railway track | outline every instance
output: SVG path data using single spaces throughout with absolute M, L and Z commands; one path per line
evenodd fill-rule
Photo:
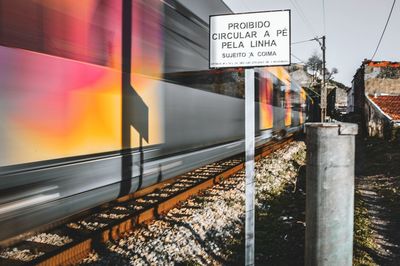
M 94 212 L 83 218 L 74 220 L 45 232 L 39 233 L 14 245 L 0 251 L 0 265 L 68 265 L 77 263 L 88 255 L 97 243 L 104 243 L 111 239 L 117 239 L 123 234 L 134 229 L 136 225 L 149 221 L 161 215 L 183 201 L 205 189 L 209 188 L 244 168 L 244 162 L 242 156 L 235 156 L 222 161 L 210 164 L 177 177 L 149 187 L 110 203 L 106 207 Z M 266 156 L 290 142 L 292 137 L 278 142 L 268 144 L 256 151 L 256 160 Z

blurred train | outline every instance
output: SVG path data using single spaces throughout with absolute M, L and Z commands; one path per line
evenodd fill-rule
M 0 241 L 37 227 L 63 218 L 206 164 L 244 151 L 244 71 L 240 69 L 208 70 L 208 15 L 232 13 L 223 1 L 207 0 L 84 0 L 80 1 L 58 0 L 0 0 L 0 229 Z M 285 68 L 256 68 L 256 140 L 258 145 L 298 130 L 305 121 L 305 91 L 293 82 Z

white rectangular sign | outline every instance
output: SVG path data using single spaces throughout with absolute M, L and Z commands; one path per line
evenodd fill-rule
M 210 33 L 209 37 L 210 41 L 210 68 L 246 67 L 269 66 L 277 66 L 290 65 L 290 10 L 283 10 L 279 11 L 271 11 L 252 13 L 235 14 L 210 16 Z

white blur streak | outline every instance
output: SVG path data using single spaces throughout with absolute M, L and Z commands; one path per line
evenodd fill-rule
M 54 186 L 48 186 L 44 187 L 34 188 L 28 191 L 20 192 L 13 194 L 15 195 L 3 196 L 1 200 L 0 199 L 0 206 L 2 206 L 2 204 L 1 202 L 7 202 L 16 201 L 23 198 L 26 198 L 32 195 L 36 195 L 47 192 L 49 191 L 58 189 L 58 186 L 52 185 Z
M 227 149 L 231 149 L 243 144 L 243 142 L 237 142 L 239 143 L 235 143 L 230 145 L 225 148 Z
M 5 204 L 0 205 L 0 214 L 2 214 L 18 210 L 19 209 L 46 202 L 53 200 L 60 197 L 60 193 L 56 193 L 52 194 L 44 195 L 39 195 L 33 196 L 29 198 L 20 200 Z
M 172 168 L 182 165 L 183 162 L 181 161 L 177 161 L 175 162 L 163 165 L 160 167 L 155 168 L 145 169 L 143 173 L 145 175 L 156 173 L 161 170 L 161 171 L 165 171 Z

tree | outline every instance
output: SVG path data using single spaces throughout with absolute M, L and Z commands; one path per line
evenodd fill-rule
M 327 80 L 331 81 L 329 80 L 331 80 L 333 75 L 338 73 L 338 69 L 335 67 L 334 66 L 330 72 L 328 70 L 327 72 L 328 76 L 327 74 Z
M 305 69 L 307 73 L 311 76 L 310 83 L 308 87 L 308 90 L 313 92 L 311 98 L 315 99 L 315 102 L 319 104 L 312 107 L 310 121 L 321 121 L 320 115 L 324 114 L 324 121 L 327 114 L 330 116 L 334 115 L 335 104 L 335 100 L 336 94 L 331 92 L 336 92 L 333 79 L 332 81 L 333 75 L 338 74 L 338 69 L 334 67 L 330 71 L 325 68 L 325 86 L 326 87 L 322 86 L 323 74 L 323 61 L 319 55 L 315 51 L 305 64 Z M 323 92 L 325 92 L 326 102 L 325 110 L 322 114 L 321 104 L 323 101 Z
M 320 57 L 315 51 L 314 53 L 307 61 L 305 66 L 307 71 L 314 77 L 316 78 L 317 77 L 321 74 L 322 68 L 323 63 L 321 58 Z
M 320 83 L 322 78 L 322 74 L 323 62 L 320 56 L 315 51 L 312 56 L 308 59 L 305 65 L 306 69 L 307 72 L 312 75 L 313 82 Z M 334 67 L 333 67 L 331 71 L 325 68 L 325 75 L 326 81 L 328 81 L 332 79 L 333 75 L 338 73 L 338 69 Z

